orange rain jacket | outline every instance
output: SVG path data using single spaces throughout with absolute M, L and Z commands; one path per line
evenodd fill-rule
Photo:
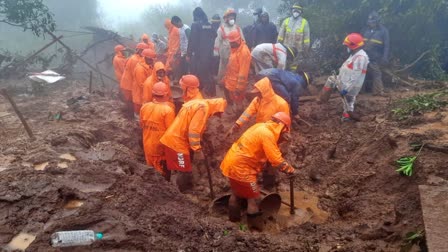
M 168 41 L 167 56 L 166 67 L 168 71 L 171 71 L 175 59 L 175 55 L 179 53 L 180 53 L 180 32 L 178 28 L 171 24 L 171 20 L 166 18 L 165 23 L 165 28 L 167 29 L 168 33 Z
M 290 112 L 288 103 L 281 97 L 275 94 L 272 88 L 270 80 L 266 77 L 259 81 L 254 85 L 261 93 L 262 98 L 257 97 L 253 99 L 247 108 L 242 114 L 236 122 L 240 126 L 248 122 L 252 116 L 256 114 L 256 123 L 265 122 L 271 119 L 272 115 L 278 112 L 286 112 L 289 116 Z
M 197 151 L 201 149 L 201 137 L 205 129 L 208 118 L 214 114 L 220 112 L 224 112 L 225 108 L 227 104 L 225 100 L 221 98 L 215 99 L 201 99 L 193 100 L 184 104 L 176 117 L 174 121 L 160 140 L 161 143 L 171 149 L 179 153 L 188 154 L 190 149 Z
M 174 121 L 175 115 L 174 109 L 170 106 L 169 102 L 164 102 L 152 101 L 154 102 L 147 103 L 142 106 L 140 113 L 140 124 L 143 130 L 143 141 L 145 156 L 148 165 L 153 167 L 162 174 L 164 173 L 160 161 L 165 160 L 164 147 L 160 142 L 160 139 L 163 135 L 167 129 L 172 123 Z
M 152 67 L 151 67 L 143 61 L 144 62 L 139 62 L 136 66 L 134 72 L 134 81 L 132 87 L 132 99 L 134 104 L 138 104 L 140 105 L 144 103 L 142 103 L 143 87 L 144 83 L 148 77 L 150 77 L 152 73 Z
M 271 120 L 265 123 L 258 123 L 249 128 L 232 146 L 224 158 L 220 166 L 223 175 L 232 179 L 243 182 L 255 183 L 257 180 L 257 176 L 262 170 L 265 163 L 269 161 L 273 167 L 278 168 L 283 167 L 287 164 L 282 156 L 277 143 L 284 125 L 276 123 Z
M 226 73 L 224 77 L 223 83 L 224 83 L 227 90 L 232 91 L 245 91 L 248 83 L 248 78 L 251 62 L 251 55 L 250 51 L 245 42 L 246 41 L 241 41 L 240 47 L 231 49 L 231 53 L 227 67 Z
M 204 99 L 201 92 L 200 92 L 199 88 L 194 88 L 188 87 L 186 91 L 184 89 L 184 93 L 183 97 L 184 103 L 186 103 L 192 100 L 200 99 Z
M 154 64 L 154 68 L 152 72 L 151 76 L 146 79 L 143 85 L 143 93 L 142 100 L 143 104 L 149 102 L 153 101 L 152 91 L 154 84 L 161 81 L 158 79 L 156 72 L 160 70 L 166 70 L 164 64 L 161 62 L 157 62 Z M 161 80 L 163 82 L 167 85 L 169 92 L 167 96 L 172 97 L 172 95 L 170 85 L 170 81 L 169 79 L 166 75 L 163 80 Z
M 127 60 L 122 51 L 116 51 L 116 54 L 113 59 L 113 64 L 114 70 L 116 77 L 117 81 L 120 82 L 122 78 L 125 66 Z
M 143 57 L 137 54 L 133 54 L 127 61 L 124 70 L 122 78 L 120 84 L 120 88 L 124 89 L 125 90 L 132 90 L 132 86 L 134 81 L 134 74 L 135 66 L 140 62 L 144 61 Z
M 144 33 L 141 37 L 141 42 L 144 43 L 144 41 L 142 40 L 147 39 L 148 43 L 146 44 L 150 47 L 148 48 L 151 49 L 155 51 L 155 46 L 153 42 L 151 40 L 148 35 Z

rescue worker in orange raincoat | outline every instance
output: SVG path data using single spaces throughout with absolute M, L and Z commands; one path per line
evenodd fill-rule
M 179 28 L 176 27 L 172 24 L 170 19 L 166 19 L 165 22 L 165 28 L 167 29 L 168 33 L 167 55 L 167 60 L 165 64 L 165 66 L 168 72 L 168 75 L 172 75 L 173 69 L 177 67 L 180 61 L 180 33 Z
M 123 74 L 120 84 L 121 91 L 123 96 L 123 98 L 127 105 L 127 109 L 130 117 L 134 117 L 134 112 L 132 98 L 132 87 L 134 80 L 134 74 L 135 66 L 140 62 L 145 61 L 141 55 L 143 50 L 148 48 L 148 45 L 144 43 L 138 43 L 136 47 L 136 51 L 134 55 L 133 55 L 127 60 Z
M 134 79 L 132 91 L 132 97 L 134 105 L 134 111 L 136 119 L 138 119 L 140 110 L 143 103 L 143 87 L 144 83 L 149 76 L 151 76 L 154 65 L 155 57 L 156 59 L 156 54 L 154 50 L 150 49 L 145 49 L 142 53 L 143 58 L 144 56 L 144 61 L 138 63 L 135 68 L 134 73 Z
M 143 103 L 144 104 L 153 100 L 152 90 L 154 85 L 159 82 L 162 82 L 166 84 L 168 92 L 168 96 L 171 100 L 172 93 L 171 92 L 170 83 L 170 79 L 166 76 L 166 72 L 164 64 L 161 62 L 157 62 L 154 64 L 154 68 L 150 77 L 147 78 L 143 85 L 143 95 L 142 99 Z
M 248 82 L 248 78 L 251 62 L 251 54 L 249 49 L 246 44 L 242 39 L 238 31 L 233 31 L 228 34 L 228 40 L 230 43 L 231 53 L 227 67 L 225 76 L 223 81 L 225 86 L 225 94 L 226 98 L 230 105 L 236 104 L 234 110 L 240 112 L 243 110 L 243 103 Z
M 215 99 L 198 99 L 190 101 L 184 104 L 173 122 L 159 141 L 165 146 L 165 152 L 168 170 L 179 172 L 176 180 L 179 190 L 183 192 L 193 187 L 192 174 L 192 154 L 194 153 L 194 160 L 204 160 L 204 154 L 202 150 L 201 139 L 208 120 L 211 116 L 215 115 L 220 117 L 224 111 L 227 104 L 225 100 L 221 98 Z
M 150 47 L 148 48 L 151 49 L 155 51 L 155 46 L 153 42 L 152 42 L 147 34 L 143 34 L 141 38 L 141 42 L 146 44 Z
M 260 191 L 257 182 L 257 177 L 264 169 L 266 162 L 268 162 L 275 168 L 288 174 L 295 174 L 295 169 L 285 161 L 278 146 L 279 140 L 283 141 L 291 126 L 291 120 L 289 113 L 279 112 L 273 115 L 267 122 L 255 124 L 246 131 L 232 146 L 225 156 L 220 167 L 223 175 L 228 178 L 232 193 L 229 202 L 229 220 L 233 222 L 238 222 L 241 218 L 241 207 L 238 203 L 239 199 L 247 199 L 247 220 L 250 227 L 262 230 L 263 226 L 261 219 L 261 213 L 257 204 L 260 197 Z
M 247 108 L 242 114 L 232 127 L 228 133 L 228 135 L 235 132 L 241 128 L 245 123 L 249 122 L 252 116 L 256 115 L 255 123 L 265 122 L 271 119 L 272 115 L 278 112 L 282 112 L 290 114 L 290 109 L 288 103 L 281 97 L 276 94 L 273 89 L 269 78 L 265 77 L 253 85 L 254 87 L 250 93 L 256 96 L 251 102 Z
M 113 65 L 116 78 L 119 83 L 121 81 L 127 59 L 123 53 L 126 49 L 126 47 L 122 45 L 116 45 L 114 49 L 116 54 L 115 55 L 113 59 Z
M 184 103 L 186 103 L 192 100 L 199 99 L 203 99 L 202 93 L 201 92 L 199 88 L 200 87 L 200 83 L 198 78 L 194 75 L 184 75 L 180 80 L 179 82 L 181 87 L 183 91 L 183 97 Z
M 154 167 L 156 171 L 163 175 L 168 181 L 170 177 L 169 172 L 166 167 L 166 160 L 164 152 L 164 146 L 160 143 L 160 139 L 168 128 L 173 122 L 175 117 L 175 113 L 169 101 L 169 89 L 165 82 L 156 82 L 151 91 L 154 98 L 151 102 L 144 104 L 140 112 L 140 124 L 143 130 L 143 143 L 146 161 L 148 166 Z

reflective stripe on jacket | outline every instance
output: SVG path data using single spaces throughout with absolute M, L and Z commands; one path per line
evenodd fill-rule
M 361 89 L 364 82 L 367 71 L 368 64 L 369 62 L 369 58 L 364 50 L 360 49 L 356 54 L 352 55 L 344 62 L 339 71 L 338 79 L 341 81 L 343 90 L 347 90 L 349 95 L 354 96 L 358 94 Z
M 290 18 L 285 19 L 281 25 L 278 37 L 278 42 L 282 42 L 285 45 L 291 47 L 295 47 L 299 52 L 303 51 L 305 47 L 310 47 L 310 30 L 308 21 L 300 16 L 296 21 L 293 17 L 288 17 Z
M 258 45 L 252 50 L 251 56 L 258 61 L 265 63 L 268 65 L 279 68 L 280 69 L 285 69 L 286 67 L 287 55 L 286 48 L 280 43 L 273 44 L 269 43 L 266 43 Z
M 363 48 L 369 57 L 370 61 L 378 61 L 382 59 L 386 59 L 389 57 L 390 43 L 389 32 L 384 26 L 380 24 L 376 29 L 366 29 L 363 33 L 365 44 L 364 48 Z

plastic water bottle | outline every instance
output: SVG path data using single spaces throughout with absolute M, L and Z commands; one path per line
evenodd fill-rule
M 56 232 L 51 235 L 51 245 L 54 247 L 64 247 L 77 246 L 90 245 L 97 240 L 101 240 L 103 237 L 103 233 L 97 232 L 97 233 L 91 230 L 81 230 L 77 231 L 64 231 Z

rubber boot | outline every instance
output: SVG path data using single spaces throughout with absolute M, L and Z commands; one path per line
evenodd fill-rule
M 247 214 L 247 220 L 248 226 L 250 229 L 254 229 L 260 231 L 260 232 L 263 231 L 265 225 L 263 216 L 262 212 L 256 212 L 258 213 L 251 214 Z
M 330 88 L 324 87 L 321 92 L 319 96 L 319 98 L 318 102 L 322 104 L 323 103 L 327 103 L 329 101 L 331 94 L 332 89 Z
M 179 172 L 176 177 L 176 183 L 179 189 L 182 193 L 193 188 L 193 176 L 191 172 Z
M 241 220 L 241 206 L 239 204 L 235 205 L 228 204 L 228 212 L 229 220 L 232 222 L 240 222 Z

